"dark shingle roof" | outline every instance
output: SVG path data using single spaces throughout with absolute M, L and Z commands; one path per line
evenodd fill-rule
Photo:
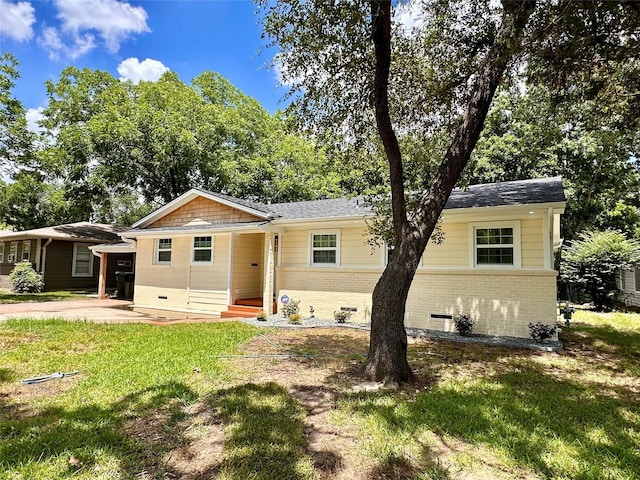
M 566 202 L 561 177 L 551 177 L 553 178 L 534 179 L 475 185 L 469 186 L 467 190 L 457 189 L 453 191 L 444 209 L 501 206 L 511 206 L 544 203 Z
M 309 218 L 326 218 L 341 217 L 364 216 L 370 214 L 371 210 L 369 206 L 365 204 L 361 198 L 338 198 L 336 199 L 328 199 L 308 201 L 273 204 L 269 207 L 278 215 L 279 219 L 290 220 Z
M 465 190 L 456 188 L 452 193 L 445 207 L 447 209 L 500 206 L 508 206 L 562 202 L 566 201 L 562 184 L 561 177 L 547 178 L 475 185 L 470 186 Z M 371 213 L 370 207 L 360 198 L 339 198 L 320 200 L 273 204 L 269 206 L 282 220 L 349 217 L 365 216 Z
M 0 241 L 4 240 L 8 240 L 13 237 L 26 238 L 30 237 L 35 238 L 51 238 L 65 240 L 78 240 L 108 242 L 113 242 L 121 240 L 118 234 L 124 228 L 109 224 L 102 224 L 86 222 L 78 222 L 74 223 L 53 226 L 30 230 L 15 232 L 3 232 L 0 236 Z

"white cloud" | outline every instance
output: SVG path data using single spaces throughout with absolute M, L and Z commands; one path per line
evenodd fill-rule
M 33 30 L 32 26 L 35 22 L 35 18 L 34 9 L 29 2 L 20 2 L 14 3 L 4 0 L 0 0 L 0 36 L 6 36 L 18 41 L 25 41 L 33 38 Z
M 39 39 L 39 43 L 48 50 L 50 59 L 56 60 L 62 57 L 73 60 L 81 56 L 95 48 L 95 36 L 89 33 L 81 34 L 74 34 L 64 36 L 54 27 L 45 27 Z
M 133 34 L 148 32 L 149 28 L 146 22 L 148 16 L 143 7 L 135 7 L 128 3 L 112 0 L 56 0 L 55 4 L 58 10 L 58 16 L 62 23 L 62 28 L 64 32 L 78 33 L 86 31 L 96 31 L 104 41 L 109 51 L 117 52 L 121 42 Z
M 26 115 L 27 128 L 33 132 L 38 133 L 42 130 L 38 124 L 38 121 L 42 120 L 44 107 L 39 107 L 37 108 L 29 108 L 26 112 L 25 117 Z
M 120 75 L 120 80 L 131 80 L 135 85 L 141 81 L 156 81 L 166 72 L 170 70 L 160 61 L 147 58 L 141 62 L 136 58 L 131 57 L 123 61 L 118 65 L 117 70 Z
M 64 57 L 73 60 L 85 54 L 98 46 L 97 37 L 101 39 L 103 43 L 109 51 L 114 53 L 118 51 L 121 43 L 133 35 L 150 31 L 147 22 L 148 15 L 144 8 L 116 0 L 54 0 L 54 4 L 58 11 L 57 16 L 60 21 L 60 27 L 48 27 L 44 28 L 38 42 L 48 50 L 50 59 L 57 59 Z

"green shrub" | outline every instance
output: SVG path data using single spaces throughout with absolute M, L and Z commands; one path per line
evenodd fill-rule
M 345 323 L 350 319 L 352 315 L 352 311 L 346 311 L 340 310 L 342 311 L 335 311 L 333 312 L 334 318 L 337 323 Z
M 589 295 L 597 311 L 609 310 L 618 292 L 616 277 L 619 271 L 631 269 L 633 264 L 640 261 L 640 243 L 635 240 L 628 240 L 620 231 L 608 230 L 603 232 L 593 231 L 583 233 L 567 247 L 563 249 L 561 266 L 560 270 L 561 278 L 578 287 L 580 291 Z
M 465 336 L 469 335 L 472 333 L 475 322 L 467 315 L 462 314 L 459 312 L 453 313 L 453 318 L 454 324 L 456 329 L 460 335 Z
M 302 322 L 301 315 L 297 313 L 295 313 L 288 316 L 288 322 L 289 324 L 300 325 Z
M 35 272 L 30 262 L 26 261 L 19 262 L 9 275 L 9 279 L 13 286 L 13 291 L 16 293 L 37 293 L 42 291 L 44 287 L 44 282 L 41 274 Z
M 557 331 L 557 327 L 555 324 L 551 325 L 542 324 L 540 321 L 534 324 L 530 322 L 528 326 L 530 331 L 530 335 L 536 343 L 543 343 L 546 339 L 551 338 L 555 335 Z
M 282 312 L 285 317 L 288 318 L 292 315 L 300 313 L 299 312 L 299 307 L 300 301 L 298 301 L 290 300 L 288 303 L 283 305 L 283 307 Z

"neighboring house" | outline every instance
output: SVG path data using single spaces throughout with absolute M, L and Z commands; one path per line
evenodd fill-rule
M 361 199 L 334 199 L 265 205 L 197 189 L 193 189 L 134 224 L 130 230 L 120 233 L 123 239 L 136 243 L 136 269 L 134 303 L 136 307 L 235 316 L 243 309 L 237 305 L 254 305 L 269 313 L 284 296 L 300 301 L 300 312 L 305 317 L 313 306 L 316 317 L 332 318 L 335 310 L 348 309 L 353 312 L 352 321 L 370 321 L 372 291 L 385 266 L 389 249 L 370 247 L 366 220 L 372 213 Z M 529 337 L 528 323 L 540 321 L 549 324 L 556 322 L 556 273 L 553 268 L 554 253 L 560 246 L 560 217 L 566 204 L 561 178 L 552 178 L 479 185 L 453 192 L 442 215 L 443 244 L 429 244 L 414 279 L 407 302 L 405 322 L 406 326 L 454 331 L 451 315 L 458 311 L 471 316 L 477 322 L 474 332 L 504 336 Z
M 46 291 L 61 290 L 84 290 L 97 288 L 100 261 L 88 248 L 93 245 L 121 241 L 118 232 L 123 229 L 113 225 L 79 222 L 18 232 L 6 231 L 0 232 L 0 288 L 12 288 L 8 278 L 15 264 L 25 260 L 31 262 L 35 270 L 43 274 Z M 108 280 L 107 288 L 115 288 L 115 272 L 118 264 L 128 264 L 127 269 L 132 269 L 134 260 L 132 252 L 125 255 L 111 257 L 106 267 L 105 276 Z
M 619 287 L 621 292 L 618 296 L 619 300 L 628 306 L 640 307 L 640 264 L 637 264 L 633 269 L 621 272 L 619 276 Z

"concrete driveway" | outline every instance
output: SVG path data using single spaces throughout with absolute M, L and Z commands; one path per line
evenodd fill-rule
M 60 317 L 68 319 L 86 319 L 98 322 L 126 322 L 147 321 L 152 318 L 141 313 L 133 312 L 129 307 L 131 301 L 107 299 L 109 300 L 88 299 L 83 300 L 59 301 L 55 302 L 34 302 L 11 304 L 0 304 L 0 322 L 12 318 L 41 318 Z
M 181 315 L 173 311 L 170 319 L 165 318 L 165 314 L 161 311 L 157 311 L 157 315 L 135 312 L 130 308 L 132 301 L 108 299 L 106 300 L 89 299 L 80 300 L 49 302 L 33 302 L 14 304 L 0 304 L 0 322 L 13 318 L 34 318 L 38 319 L 55 317 L 73 320 L 88 320 L 98 323 L 149 323 L 157 325 L 169 325 L 177 323 L 195 323 L 224 321 L 219 318 L 205 315 L 195 317 L 191 314 L 187 319 L 187 314 Z

